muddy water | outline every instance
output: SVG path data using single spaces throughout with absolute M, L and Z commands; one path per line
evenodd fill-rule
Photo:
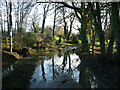
M 33 73 L 32 78 L 30 81 L 30 85 L 29 88 L 52 88 L 67 87 L 72 85 L 73 88 L 77 87 L 78 88 L 85 87 L 92 88 L 96 88 L 103 87 L 101 83 L 97 80 L 94 74 L 90 71 L 88 67 L 83 67 L 81 68 L 80 66 L 82 62 L 81 61 L 78 55 L 76 55 L 73 51 L 72 53 L 69 51 L 64 52 L 66 53 L 60 54 L 55 54 L 54 56 L 50 57 L 45 56 L 44 60 L 40 59 L 39 58 L 39 62 L 36 63 L 36 67 Z M 80 84 L 81 86 L 79 86 Z

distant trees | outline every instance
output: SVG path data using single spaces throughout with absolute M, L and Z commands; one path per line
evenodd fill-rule
M 3 37 L 3 25 L 2 12 L 1 8 L 0 6 L 0 30 L 2 34 Z M 2 5 L 0 4 L 1 7 Z
M 43 13 L 43 17 L 42 26 L 42 30 L 41 32 L 43 35 L 45 26 L 45 22 L 47 15 L 47 14 L 50 10 L 50 3 L 46 3 L 48 4 L 43 4 L 43 11 L 44 9 Z
M 57 15 L 56 8 L 56 4 L 54 4 L 54 18 L 53 31 L 53 38 L 54 36 L 55 31 L 56 19 L 56 13 Z
M 65 13 L 66 15 L 66 9 L 64 7 L 62 10 L 63 17 L 63 21 L 64 25 L 63 23 L 64 30 L 64 34 L 66 40 L 67 39 L 68 31 L 67 24 L 66 17 Z
M 61 26 L 59 26 L 56 28 L 55 35 L 59 35 L 63 36 L 64 34 L 64 28 Z
M 25 35 L 25 36 L 23 40 L 23 44 L 26 44 L 23 46 L 29 47 L 33 47 L 37 40 L 35 35 L 33 33 L 29 32 Z
M 9 21 L 9 11 L 8 2 L 6 0 L 6 6 L 7 18 L 7 23 L 8 33 L 8 37 L 10 32 Z
M 69 32 L 68 33 L 67 40 L 71 39 L 70 38 L 70 36 L 72 32 L 73 22 L 75 18 L 75 17 L 74 13 L 70 13 L 72 14 L 74 14 L 69 17 L 70 25 Z
M 64 29 L 63 28 L 64 32 L 64 35 L 63 36 L 65 40 L 69 40 L 71 33 L 72 33 L 73 23 L 75 17 L 74 12 L 72 9 L 61 6 L 63 5 L 58 4 L 57 6 L 57 10 L 56 23 L 60 25 L 57 26 L 62 25 Z M 61 9 L 61 7 L 62 7 L 62 8 Z
M 1 9 L 0 7 L 1 11 L 0 9 L 1 13 L 0 16 L 2 21 L 1 22 L 2 33 L 4 33 L 3 38 L 5 39 L 9 37 L 10 37 L 11 43 L 10 41 L 10 45 L 9 43 L 6 44 L 10 46 L 10 51 L 12 52 L 12 43 L 13 41 L 16 42 L 20 40 L 18 39 L 22 39 L 22 36 L 25 35 L 24 32 L 24 30 L 26 30 L 25 23 L 24 19 L 26 19 L 26 17 L 31 11 L 34 5 L 35 7 L 36 3 L 32 2 L 20 2 L 18 1 L 14 2 L 11 0 L 8 2 L 8 0 L 4 0 L 6 1 L 1 3 Z M 13 44 L 15 46 L 16 43 Z M 28 0 L 30 1 L 32 0 Z M 25 29 L 23 29 L 24 27 Z
M 5 15 L 6 17 L 5 10 L 5 4 L 6 3 L 2 2 L 0 4 L 0 27 L 2 34 L 2 36 L 4 36 L 6 32 L 5 31 Z
M 44 28 L 45 32 L 45 37 L 49 37 L 48 38 L 52 37 L 52 32 L 53 34 L 52 29 L 50 26 L 46 26 L 45 30 Z
M 10 4 L 11 3 L 6 0 L 4 4 L 3 2 L 1 5 L 0 15 L 1 19 L 0 23 L 1 27 L 2 35 L 10 36 L 11 25 L 15 26 L 13 29 L 13 33 L 17 32 L 16 33 L 14 37 L 15 38 L 19 37 L 19 39 L 22 39 L 22 35 L 27 35 L 26 29 L 30 28 L 30 33 L 31 31 L 36 34 L 40 33 L 40 38 L 41 36 L 48 37 L 46 36 L 53 37 L 56 35 L 63 35 L 64 39 L 64 41 L 68 40 L 70 41 L 72 33 L 73 26 L 76 26 L 76 21 L 80 23 L 78 24 L 77 25 L 77 30 L 79 30 L 79 39 L 81 39 L 82 49 L 83 52 L 87 52 L 89 51 L 89 47 L 92 43 L 92 50 L 94 50 L 94 45 L 96 44 L 96 40 L 100 42 L 100 49 L 102 56 L 103 56 L 107 55 L 112 57 L 115 46 L 116 46 L 116 52 L 117 58 L 120 54 L 120 33 L 119 29 L 120 27 L 119 10 L 120 6 L 118 2 L 114 3 L 113 2 L 109 3 L 93 2 L 80 2 L 76 1 L 72 2 L 55 2 L 51 3 L 41 2 L 35 3 L 37 2 L 19 2 L 18 0 L 14 3 Z M 34 12 L 32 12 L 32 17 L 29 17 L 29 13 L 34 9 L 35 11 L 35 5 L 43 7 L 41 10 L 42 12 L 38 13 L 38 11 Z M 51 14 L 52 18 L 53 21 L 52 26 L 49 26 L 45 25 L 47 17 Z M 13 11 L 13 15 L 14 19 L 11 18 L 11 11 Z M 40 23 L 41 16 L 42 15 L 42 20 Z M 27 26 L 28 23 L 30 23 L 30 26 Z M 11 8 L 12 5 L 13 4 L 13 8 Z M 4 9 L 1 8 L 3 7 Z
M 35 33 L 38 33 L 39 29 L 40 21 L 40 16 L 37 12 L 39 11 L 38 10 L 34 11 L 34 12 L 31 18 L 32 18 L 30 28 L 31 26 L 31 30 Z M 36 9 L 37 9 L 37 8 L 36 7 Z
M 26 28 L 26 24 L 28 23 L 27 20 L 28 17 L 27 16 L 31 11 L 36 4 L 37 3 L 32 2 L 32 0 L 28 0 L 27 2 L 22 2 L 21 0 L 21 2 L 17 0 L 15 1 L 17 2 L 12 2 L 13 6 L 13 10 L 12 8 L 14 20 L 13 25 L 14 23 L 15 29 L 14 29 L 16 32 L 16 34 L 19 33 L 18 35 L 21 35 L 22 29 L 22 28 Z

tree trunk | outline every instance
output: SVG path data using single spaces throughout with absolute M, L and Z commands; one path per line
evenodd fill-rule
M 113 47 L 114 41 L 114 30 L 112 28 L 112 32 L 110 37 L 110 41 L 108 46 L 107 51 L 108 60 L 112 58 Z
M 78 11 L 74 10 L 75 12 L 75 14 L 81 24 L 81 31 L 80 29 L 81 33 L 80 31 L 81 36 L 82 46 L 82 50 L 83 52 L 88 51 L 89 47 L 88 49 L 88 41 L 86 35 L 87 23 L 87 19 L 86 21 L 87 17 L 84 15 L 86 14 L 84 10 L 85 10 L 85 3 L 81 2 L 81 11 Z M 78 16 L 77 11 L 81 16 L 81 18 Z M 72 3 L 73 7 L 75 7 L 74 3 Z
M 82 15 L 81 18 L 81 35 L 82 47 L 82 51 L 86 51 L 88 47 L 88 43 L 86 35 L 86 31 L 87 27 L 86 17 Z
M 64 34 L 66 40 L 67 38 L 68 33 L 67 30 L 67 23 L 65 19 L 65 9 L 63 7 L 63 16 L 64 28 Z
M 116 24 L 113 24 L 117 21 L 114 21 L 115 17 L 113 16 L 115 15 L 114 10 L 117 8 L 112 7 L 115 5 L 112 5 L 111 9 L 110 12 L 111 10 L 110 22 L 111 32 L 110 36 L 110 40 L 107 50 L 108 61 L 112 58 L 112 54 L 113 50 L 114 41 L 115 37 L 114 39 L 115 35 L 115 31 L 114 31 L 116 27 Z
M 46 17 L 47 14 L 49 9 L 49 4 L 47 7 L 45 4 L 44 9 L 43 20 L 42 25 L 42 29 L 41 33 L 44 34 L 44 30 Z
M 93 29 L 92 30 L 92 53 L 94 56 L 94 51 L 95 39 L 95 33 Z
M 53 31 L 53 38 L 54 36 L 55 27 L 56 17 L 56 4 L 55 7 L 54 19 Z
M 10 52 L 12 52 L 12 0 L 10 0 L 10 16 L 9 14 L 10 18 Z
M 102 31 L 101 21 L 100 12 L 100 6 L 98 1 L 96 4 L 97 15 L 97 19 L 95 19 L 99 22 L 97 22 L 97 26 L 96 27 L 98 28 L 96 28 L 98 31 L 100 42 L 101 50 L 101 54 L 104 55 L 105 53 L 105 44 L 104 31 Z
M 67 24 L 65 20 L 64 21 L 64 31 L 65 39 L 67 39 Z
M 8 37 L 10 33 L 9 24 L 9 16 L 8 5 L 6 1 L 6 6 L 7 18 L 7 23 L 8 33 Z
M 82 48 L 83 53 L 84 51 L 88 51 L 88 41 L 86 35 L 87 23 L 86 19 L 88 18 L 85 16 L 85 12 L 83 11 L 82 10 L 81 17 L 81 34 Z M 81 9 L 84 10 L 85 8 L 85 6 L 83 2 L 81 4 Z
M 101 49 L 99 50 L 101 50 L 101 54 L 104 55 L 105 55 L 105 42 L 104 35 L 104 31 L 102 31 L 101 20 L 100 13 L 100 9 L 99 2 L 96 2 L 96 10 L 93 9 L 93 7 L 92 3 L 89 3 L 90 9 L 91 14 L 92 13 L 94 21 L 95 30 L 98 36 L 100 41 L 100 45 Z
M 69 40 L 72 30 L 73 19 L 70 23 L 70 30 L 68 34 L 67 40 Z
M 42 35 L 44 32 L 45 22 L 46 16 L 44 14 L 43 18 L 42 27 L 42 33 L 41 31 Z
M 112 23 L 112 30 L 116 31 L 115 32 L 115 38 L 117 46 L 117 54 L 116 52 L 117 56 L 117 61 L 119 61 L 120 55 L 120 27 L 119 14 L 119 9 L 118 11 L 119 7 L 118 9 L 118 3 L 116 2 L 112 2 L 111 4 L 112 8 L 111 6 L 112 10 L 111 8 L 112 12 L 111 10 L 112 14 L 111 13 L 112 17 L 111 15 Z
M 3 24 L 1 20 L 1 25 L 2 37 L 4 35 L 3 26 Z
M 0 22 L 1 26 L 2 36 L 4 35 L 3 28 L 3 21 L 1 11 L 0 14 L 1 20 L 0 18 L 1 22 L 1 24 Z
M 4 23 L 3 21 L 4 25 L 3 27 L 4 33 L 5 36 L 6 34 L 6 29 L 5 31 L 6 27 L 5 29 L 6 25 L 5 27 L 6 21 L 6 16 L 4 12 Z

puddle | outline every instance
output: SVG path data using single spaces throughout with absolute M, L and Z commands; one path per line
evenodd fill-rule
M 63 55 L 61 54 L 55 54 L 54 56 L 50 57 L 45 56 L 45 59 L 43 60 L 38 60 L 40 61 L 36 63 L 36 67 L 33 73 L 32 78 L 30 81 L 29 89 L 30 88 L 48 88 L 52 87 L 50 85 L 52 82 L 54 85 L 52 86 L 56 87 L 57 85 L 56 83 L 59 83 L 60 81 L 55 83 L 55 82 L 53 83 L 53 81 L 57 80 L 57 77 L 58 79 L 61 75 L 65 76 L 62 74 L 68 75 L 65 77 L 61 77 L 61 79 L 65 80 L 66 77 L 68 77 L 72 78 L 72 80 L 79 84 L 85 86 L 83 87 L 94 88 L 102 87 L 100 83 L 96 80 L 96 78 L 93 73 L 89 71 L 88 67 L 83 68 L 79 69 L 78 70 L 78 66 L 82 63 L 79 57 L 79 56 L 74 53 L 72 53 L 68 51 L 66 51 Z M 67 84 L 69 86 L 70 84 L 71 83 Z M 63 86 L 62 83 L 61 85 Z

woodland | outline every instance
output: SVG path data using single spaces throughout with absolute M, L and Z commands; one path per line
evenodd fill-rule
M 55 83 L 59 84 L 60 80 L 54 79 L 55 75 L 57 78 L 57 75 L 54 70 L 60 75 L 63 80 L 60 82 L 64 83 L 59 87 L 65 88 L 69 86 L 80 88 L 86 87 L 91 89 L 94 85 L 94 88 L 119 88 L 120 86 L 119 79 L 120 81 L 120 2 L 81 2 L 77 0 L 62 2 L 55 2 L 47 1 L 47 2 L 36 0 L 19 1 L 20 0 L 5 0 L 0 3 L 0 31 L 1 35 L 0 37 L 1 41 L 2 65 L 2 88 L 26 88 L 30 87 L 38 88 L 38 86 L 44 87 L 43 82 L 51 81 L 47 77 L 47 73 L 50 71 L 46 71 L 47 67 L 47 60 L 52 62 L 51 66 L 53 74 L 53 78 L 52 83 L 57 82 Z M 34 71 L 37 66 L 41 66 L 42 71 L 38 71 L 43 73 L 39 76 L 34 76 L 38 78 L 43 77 L 42 81 L 38 85 L 34 85 L 34 83 L 30 86 L 31 80 Z M 63 71 L 68 70 L 67 76 L 65 76 L 55 69 L 56 65 L 55 61 L 57 62 L 60 60 L 55 57 L 56 53 L 59 57 L 63 56 L 62 65 L 62 73 L 67 73 Z M 70 72 L 74 72 L 76 76 L 77 74 L 74 70 L 78 70 L 80 72 L 79 79 L 79 84 L 71 81 Z M 92 85 L 90 78 L 93 72 L 96 78 L 96 84 Z M 79 60 L 81 62 L 76 68 L 78 69 L 72 69 L 72 64 L 77 65 Z M 72 56 L 74 53 L 74 57 L 80 57 L 72 62 Z M 32 80 L 37 83 L 37 78 Z M 69 65 L 69 69 L 66 69 L 68 63 Z M 47 87 L 52 88 L 52 85 Z M 68 77 L 67 80 L 63 78 Z M 67 81 L 70 84 L 66 84 Z M 76 85 L 72 85 L 73 82 Z M 54 86 L 58 88 L 56 84 Z

